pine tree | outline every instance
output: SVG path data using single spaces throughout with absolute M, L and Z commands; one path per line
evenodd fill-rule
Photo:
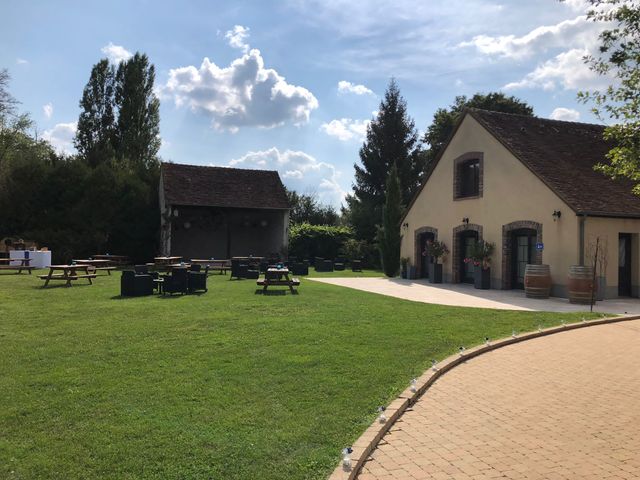
M 103 59 L 93 66 L 89 80 L 84 89 L 80 104 L 81 112 L 79 118 L 74 144 L 80 155 L 90 166 L 95 167 L 110 160 L 114 154 L 115 126 L 114 103 L 114 88 L 115 76 L 114 67 L 110 65 L 107 59 Z
M 420 185 L 423 172 L 423 162 L 414 121 L 408 115 L 406 102 L 401 95 L 396 82 L 391 79 L 384 98 L 380 104 L 377 116 L 368 126 L 366 140 L 360 150 L 360 165 L 355 164 L 355 174 L 354 195 L 347 198 L 349 216 L 358 237 L 370 241 L 375 237 L 375 225 L 379 223 L 383 204 L 385 200 L 385 184 L 391 168 L 395 165 L 400 184 L 401 199 L 404 204 L 408 203 Z
M 400 223 L 403 211 L 401 200 L 401 191 L 398 170 L 394 164 L 391 168 L 386 184 L 386 197 L 382 217 L 382 225 L 379 229 L 378 234 L 378 240 L 383 270 L 388 277 L 395 277 L 398 273 L 400 265 Z
M 119 159 L 128 162 L 133 166 L 139 166 L 147 169 L 153 167 L 157 162 L 157 155 L 160 147 L 159 124 L 159 101 L 153 91 L 155 76 L 155 67 L 150 63 L 146 54 L 141 54 L 137 52 L 133 57 L 120 63 L 116 76 L 115 102 L 118 108 L 117 135 L 117 154 Z

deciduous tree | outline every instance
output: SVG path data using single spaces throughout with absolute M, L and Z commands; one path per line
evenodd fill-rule
M 111 160 L 114 156 L 115 137 L 116 129 L 114 108 L 115 80 L 115 72 L 114 68 L 107 59 L 103 59 L 93 66 L 89 80 L 84 89 L 80 104 L 81 111 L 78 122 L 74 144 L 79 154 L 90 166 L 94 167 Z
M 608 162 L 597 165 L 597 169 L 614 178 L 624 177 L 636 182 L 633 191 L 640 196 L 640 5 L 638 1 L 624 0 L 590 0 L 592 7 L 588 14 L 588 18 L 596 22 L 606 22 L 612 26 L 599 35 L 600 43 L 599 56 L 586 56 L 585 61 L 593 71 L 610 79 L 611 83 L 606 90 L 586 91 L 579 93 L 578 97 L 581 101 L 593 103 L 592 111 L 602 120 L 611 119 L 616 122 L 605 129 L 604 138 L 614 144 L 607 156 Z
M 120 159 L 130 162 L 134 166 L 140 166 L 148 169 L 158 162 L 157 155 L 161 144 L 159 128 L 159 101 L 154 93 L 155 69 L 145 54 L 136 53 L 133 57 L 120 63 L 116 76 L 115 101 L 118 109 L 117 130 L 117 154 Z

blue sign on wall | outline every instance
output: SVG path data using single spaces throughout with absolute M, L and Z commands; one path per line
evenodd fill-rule
M 540 251 L 542 251 L 544 248 L 544 244 L 542 243 L 536 243 L 536 249 Z

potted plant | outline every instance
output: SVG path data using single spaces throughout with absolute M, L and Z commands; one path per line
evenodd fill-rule
M 403 257 L 402 259 L 401 257 L 401 278 L 405 279 L 408 278 L 408 270 L 409 260 L 411 260 L 407 257 Z
M 427 241 L 423 255 L 426 256 L 432 257 L 433 262 L 428 264 L 430 269 L 429 274 L 430 283 L 442 283 L 443 279 L 443 265 L 439 261 L 440 257 L 444 263 L 447 255 L 449 254 L 449 250 L 444 242 L 434 240 L 434 241 Z
M 464 259 L 464 263 L 472 262 L 475 267 L 474 287 L 478 289 L 490 289 L 491 283 L 490 269 L 491 263 L 491 257 L 495 249 L 495 244 L 491 242 L 486 242 L 483 240 L 478 240 L 473 245 L 469 257 Z

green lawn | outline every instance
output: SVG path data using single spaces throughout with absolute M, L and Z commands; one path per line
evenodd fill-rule
M 299 295 L 257 296 L 255 281 L 229 281 L 226 276 L 211 275 L 208 294 L 169 298 L 119 299 L 119 275 L 99 277 L 93 286 L 39 288 L 42 282 L 33 276 L 0 273 L 0 477 L 14 479 L 297 479 L 326 477 L 338 462 L 340 449 L 354 441 L 375 417 L 375 407 L 389 402 L 429 365 L 432 358 L 444 358 L 460 346 L 479 344 L 486 335 L 494 338 L 547 325 L 579 319 L 583 314 L 546 314 L 472 309 L 426 305 L 304 280 Z

